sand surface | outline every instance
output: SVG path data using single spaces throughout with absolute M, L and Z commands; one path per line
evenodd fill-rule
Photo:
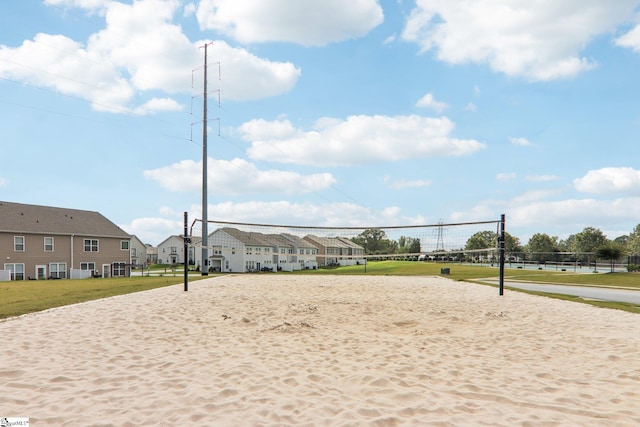
M 267 274 L 218 277 L 191 283 L 188 293 L 180 285 L 45 311 L 0 322 L 0 417 L 29 417 L 32 426 L 123 426 L 132 425 L 211 426 L 596 426 L 640 426 L 640 315 L 507 291 L 501 298 L 495 288 L 430 277 L 298 276 Z

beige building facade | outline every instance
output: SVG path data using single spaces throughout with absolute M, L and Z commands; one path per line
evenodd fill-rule
M 129 276 L 131 263 L 130 246 L 132 237 L 98 212 L 8 202 L 0 201 L 0 270 L 4 271 L 0 278 L 8 276 L 12 280 L 35 280 L 81 278 L 96 276 L 106 277 Z

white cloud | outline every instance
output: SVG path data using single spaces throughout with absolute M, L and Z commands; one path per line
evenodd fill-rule
M 509 137 L 509 141 L 514 145 L 523 146 L 529 146 L 533 145 L 528 139 L 521 137 Z
M 514 180 L 517 178 L 517 174 L 515 173 L 498 173 L 496 176 L 496 180 L 500 181 L 501 182 L 505 182 Z
M 107 16 L 108 27 L 90 38 L 90 48 L 103 52 L 115 64 L 131 74 L 131 81 L 138 90 L 160 89 L 170 93 L 191 91 L 192 70 L 201 66 L 204 58 L 202 47 L 206 42 L 190 42 L 182 32 L 180 26 L 169 23 L 179 3 L 173 2 L 163 2 L 156 4 L 157 0 L 136 1 L 133 6 L 121 4 L 111 7 Z M 301 72 L 292 63 L 274 62 L 260 58 L 243 49 L 233 48 L 223 41 L 215 41 L 207 47 L 210 77 L 215 77 L 209 89 L 221 89 L 225 100 L 244 100 L 261 98 L 287 92 L 296 84 Z M 224 78 L 219 79 L 218 69 L 224 74 Z M 128 34 L 125 39 L 121 34 Z M 197 82 L 202 80 L 196 76 Z
M 416 106 L 423 108 L 430 108 L 439 113 L 448 107 L 447 103 L 441 102 L 436 100 L 432 93 L 426 93 L 422 98 L 417 101 Z
M 4 178 L 0 177 L 0 187 L 6 187 L 8 185 L 8 181 Z
M 483 200 L 467 211 L 454 213 L 451 217 L 458 221 L 464 221 L 485 220 L 499 217 L 502 213 L 506 214 L 507 231 L 518 237 L 527 233 L 544 232 L 567 236 L 576 233 L 589 226 L 603 229 L 612 227 L 618 229 L 624 224 L 630 224 L 629 229 L 636 225 L 640 216 L 640 197 L 630 197 L 611 199 L 580 199 L 574 198 L 558 199 L 562 194 L 562 189 L 528 191 L 508 200 L 499 199 L 493 200 Z
M 383 41 L 383 45 L 387 45 L 391 44 L 396 41 L 397 37 L 397 36 L 395 33 L 389 36 Z
M 237 158 L 231 161 L 211 159 L 208 160 L 208 186 L 211 191 L 221 194 L 271 193 L 302 194 L 325 190 L 336 183 L 335 177 L 328 173 L 322 173 L 307 175 L 302 175 L 294 172 L 275 170 L 260 170 L 253 164 L 243 159 Z M 190 160 L 184 160 L 180 162 L 157 169 L 144 171 L 144 177 L 156 181 L 163 187 L 171 191 L 200 191 L 202 179 L 202 162 L 197 162 Z
M 214 60 L 220 62 L 221 70 L 221 80 L 215 82 L 215 86 L 221 88 L 223 100 L 252 100 L 286 93 L 294 87 L 301 74 L 301 70 L 288 62 L 275 62 L 260 58 L 243 49 L 234 48 L 221 41 L 216 41 L 208 48 L 210 61 Z
M 148 243 L 156 246 L 171 235 L 176 235 L 185 228 L 183 222 L 178 215 L 176 218 L 162 218 L 152 217 L 138 218 L 133 220 L 128 224 L 120 224 L 119 226 L 128 233 L 136 236 L 144 243 Z
M 278 201 L 264 202 L 253 201 L 243 203 L 225 202 L 209 206 L 209 218 L 225 221 L 231 218 L 238 222 L 265 223 L 295 225 L 309 225 L 335 227 L 381 226 L 399 224 L 405 224 L 409 225 L 424 224 L 424 218 L 420 216 L 411 217 L 403 216 L 400 208 L 392 206 L 385 208 L 381 211 L 375 211 L 367 207 L 351 203 L 332 203 L 318 204 L 307 202 Z
M 114 0 L 46 0 L 44 3 L 48 5 L 68 7 L 76 7 L 89 10 L 96 10 L 103 9 L 108 5 Z
M 90 36 L 85 44 L 62 35 L 38 34 L 31 40 L 25 40 L 20 47 L 0 46 L 0 77 L 12 79 L 90 101 L 95 110 L 143 114 L 163 110 L 177 110 L 177 102 L 168 98 L 145 100 L 138 106 L 130 105 L 148 91 L 160 91 L 171 94 L 192 92 L 192 70 L 201 66 L 203 60 L 201 47 L 203 42 L 189 40 L 180 27 L 171 21 L 180 5 L 179 1 L 140 0 L 130 4 L 116 2 L 60 1 L 51 4 L 92 8 L 101 7 L 106 24 L 105 28 Z M 291 63 L 271 61 L 257 57 L 243 49 L 235 49 L 220 40 L 210 45 L 208 55 L 210 62 L 220 62 L 226 75 L 211 90 L 221 89 L 225 100 L 240 100 L 257 99 L 287 92 L 297 83 L 301 71 Z M 217 76 L 217 67 L 211 66 L 209 74 Z
M 153 98 L 141 106 L 136 108 L 134 111 L 135 114 L 144 115 L 157 112 L 164 111 L 181 111 L 184 107 L 171 98 Z
M 474 103 L 470 102 L 465 106 L 464 110 L 467 111 L 471 112 L 475 112 L 477 111 L 477 107 Z
M 66 95 L 74 96 L 91 101 L 96 109 L 106 109 L 108 105 L 113 109 L 122 108 L 134 95 L 134 88 L 118 71 L 112 64 L 96 52 L 91 52 L 83 48 L 81 44 L 61 35 L 51 35 L 39 33 L 31 40 L 26 40 L 19 48 L 0 47 L 0 57 L 6 61 L 0 61 L 0 76 L 29 83 L 36 86 L 49 88 Z
M 197 7 L 194 3 L 187 3 L 184 7 L 183 11 L 183 15 L 186 17 L 188 17 L 193 15 L 196 13 Z
M 640 53 L 640 25 L 637 25 L 631 30 L 625 34 L 615 40 L 615 44 L 619 46 L 633 49 L 636 52 Z
M 568 224 L 575 228 L 575 233 L 587 226 L 600 227 L 604 224 L 619 224 L 626 221 L 634 223 L 640 216 L 640 197 L 610 200 L 580 199 L 571 199 L 555 201 L 541 201 L 508 207 L 509 222 L 517 227 L 532 226 L 540 226 L 546 228 L 554 226 L 566 230 Z
M 377 0 L 363 0 L 347 2 L 340 0 L 311 0 L 301 1 L 279 0 L 244 0 L 240 2 L 236 0 L 201 0 L 198 7 L 197 16 L 201 28 L 213 30 L 231 37 L 242 43 L 269 42 L 273 41 L 297 43 L 306 46 L 321 46 L 330 43 L 364 36 L 383 21 L 383 12 Z
M 467 211 L 461 212 L 454 212 L 450 215 L 449 220 L 454 223 L 463 222 L 481 221 L 485 221 L 499 218 L 500 214 L 496 213 L 494 207 L 484 204 L 478 204 Z
M 458 139 L 451 137 L 455 124 L 447 118 L 429 118 L 415 115 L 390 117 L 386 116 L 360 116 L 349 116 L 346 120 L 328 119 L 321 119 L 313 130 L 305 130 L 294 128 L 289 121 L 277 121 L 253 120 L 240 126 L 239 131 L 244 139 L 253 143 L 247 152 L 252 159 L 321 166 L 343 166 L 403 160 L 401 159 L 469 155 L 483 149 L 487 146 L 479 141 Z
M 510 76 L 523 76 L 529 79 L 540 81 L 571 77 L 595 66 L 594 62 L 580 55 L 580 51 L 595 37 L 612 31 L 626 21 L 637 5 L 637 0 L 620 0 L 613 2 L 606 0 L 547 0 L 534 2 L 526 0 L 479 0 L 472 2 L 465 0 L 417 0 L 416 5 L 407 20 L 402 36 L 405 40 L 416 42 L 423 51 L 434 50 L 438 59 L 451 64 L 486 63 L 494 70 Z
M 138 90 L 162 89 L 168 92 L 176 92 L 185 90 L 185 86 L 190 83 L 191 71 L 199 61 L 198 53 L 195 47 L 182 32 L 180 26 L 173 24 L 172 19 L 180 4 L 176 1 L 142 0 L 130 5 L 114 2 L 109 6 L 106 16 L 106 28 L 89 37 L 87 45 L 88 50 L 103 57 L 115 66 L 124 75 L 128 75 L 130 83 Z
M 585 176 L 574 180 L 574 187 L 580 192 L 603 195 L 612 194 L 625 194 L 640 195 L 640 171 L 629 167 L 609 167 L 590 171 Z
M 384 177 L 384 183 L 388 188 L 400 190 L 408 188 L 419 188 L 426 187 L 432 184 L 430 180 L 415 180 L 393 179 L 387 176 L 388 177 Z
M 510 203 L 513 203 L 517 205 L 534 202 L 547 200 L 552 197 L 555 197 L 562 193 L 562 189 L 545 189 L 541 190 L 533 190 L 527 191 L 518 195 L 511 199 Z
M 403 214 L 398 206 L 389 206 L 377 211 L 361 205 L 350 203 L 330 203 L 294 202 L 287 200 L 279 201 L 263 201 L 235 202 L 229 201 L 208 205 L 208 220 L 228 221 L 231 219 L 235 222 L 258 223 L 285 225 L 335 227 L 356 227 L 385 226 L 402 224 L 411 225 L 426 224 L 425 218 L 419 215 L 409 217 Z M 183 212 L 178 212 L 169 207 L 160 208 L 160 217 L 150 217 L 134 219 L 130 224 L 118 225 L 129 233 L 137 235 L 143 242 L 156 245 L 171 235 L 179 234 L 183 229 Z M 202 209 L 200 205 L 192 205 L 187 209 L 190 222 L 197 218 L 201 218 Z M 194 234 L 198 235 L 198 230 L 194 228 Z

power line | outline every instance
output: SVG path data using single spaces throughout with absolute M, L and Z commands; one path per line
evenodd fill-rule
M 36 106 L 4 99 L 0 99 L 0 103 L 19 106 L 25 108 L 44 112 L 57 115 L 64 116 L 85 121 L 98 123 L 112 127 L 115 125 L 113 121 L 108 122 L 104 120 L 68 113 L 61 110 L 48 109 L 41 106 Z M 33 89 L 50 93 L 56 95 L 79 101 L 86 103 L 90 102 L 84 98 L 64 93 L 44 87 L 34 85 L 3 77 L 0 77 L 0 79 L 8 82 L 13 83 Z M 171 122 L 152 116 L 146 115 L 142 116 L 134 115 L 143 119 L 157 122 L 165 124 L 171 124 Z M 166 134 L 165 132 L 159 134 L 172 139 L 186 141 L 190 141 L 189 138 Z M 112 109 L 117 109 L 117 107 L 104 104 L 92 103 L 98 105 Z M 133 115 L 129 110 L 121 110 L 130 116 Z M 116 124 L 117 127 L 126 128 L 126 126 L 120 124 Z

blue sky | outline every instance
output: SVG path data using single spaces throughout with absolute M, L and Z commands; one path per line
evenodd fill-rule
M 25 0 L 0 2 L 0 200 L 98 211 L 127 231 L 154 245 L 181 231 L 184 210 L 193 218 L 201 216 L 203 45 L 208 42 L 208 110 L 209 218 L 230 221 L 325 226 L 427 224 L 492 220 L 506 214 L 508 232 L 525 242 L 537 231 L 564 238 L 589 226 L 599 228 L 611 239 L 631 232 L 640 221 L 640 167 L 637 154 L 640 131 L 640 0 L 474 0 L 363 0 L 348 2 L 341 0 L 215 0 L 187 1 Z

